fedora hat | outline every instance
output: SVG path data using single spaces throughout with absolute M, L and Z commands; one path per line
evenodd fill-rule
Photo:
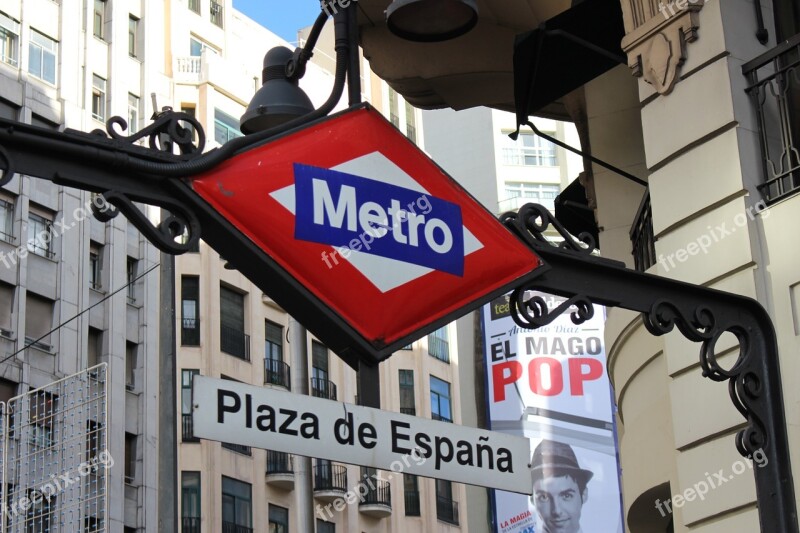
M 532 476 L 533 482 L 546 476 L 560 476 L 569 475 L 578 480 L 583 480 L 584 485 L 594 476 L 592 471 L 580 468 L 578 461 L 572 448 L 568 445 L 560 442 L 548 440 L 542 440 L 534 450 L 532 464 Z

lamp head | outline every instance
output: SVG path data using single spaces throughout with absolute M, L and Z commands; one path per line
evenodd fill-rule
M 452 39 L 468 32 L 477 24 L 478 18 L 477 0 L 394 0 L 386 12 L 388 27 L 393 34 L 405 39 L 418 42 L 436 42 Z
M 285 47 L 276 47 L 267 52 L 264 59 L 262 75 L 262 87 L 257 91 L 240 120 L 240 129 L 245 134 L 259 132 L 279 125 L 314 111 L 314 107 L 309 98 L 300 87 L 297 79 L 289 79 L 287 75 L 287 65 L 293 56 L 293 52 Z

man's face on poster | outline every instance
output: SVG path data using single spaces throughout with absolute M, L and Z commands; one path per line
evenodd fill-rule
M 572 476 L 566 475 L 564 476 L 548 476 L 536 480 L 533 486 L 533 494 L 532 498 L 537 511 L 545 525 L 547 533 L 577 533 L 580 528 L 580 522 L 582 507 L 588 497 L 588 489 L 584 488 L 582 492 L 579 486 Z

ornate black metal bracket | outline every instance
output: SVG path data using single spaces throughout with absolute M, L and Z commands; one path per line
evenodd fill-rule
M 701 343 L 700 361 L 704 376 L 719 382 L 728 381 L 730 395 L 735 406 L 748 422 L 735 438 L 739 454 L 749 457 L 759 450 L 769 458 L 769 463 L 754 470 L 761 528 L 763 532 L 798 533 L 798 525 L 782 390 L 776 335 L 768 313 L 756 300 L 627 269 L 624 264 L 597 257 L 592 243 L 581 237 L 579 242 L 569 235 L 544 207 L 530 203 L 516 212 L 503 215 L 501 221 L 540 255 L 552 267 L 539 277 L 516 290 L 511 300 L 516 322 L 525 327 L 536 327 L 550 322 L 553 314 L 565 311 L 574 304 L 578 306 L 572 321 L 585 320 L 588 302 L 642 312 L 645 327 L 654 335 L 664 335 L 677 327 L 686 338 Z M 739 357 L 730 369 L 723 368 L 716 359 L 715 345 L 726 331 L 735 335 L 739 343 Z M 548 315 L 544 302 L 524 298 L 527 290 L 538 290 L 566 297 L 567 301 Z M 559 235 L 559 239 L 548 238 L 545 232 L 552 226 Z

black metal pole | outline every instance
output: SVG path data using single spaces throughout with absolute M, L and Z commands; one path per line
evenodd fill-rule
M 358 3 L 353 1 L 346 9 L 348 42 L 348 87 L 349 105 L 354 106 L 362 102 L 361 96 L 362 88 L 361 84 L 360 67 L 359 34 L 357 15 Z

